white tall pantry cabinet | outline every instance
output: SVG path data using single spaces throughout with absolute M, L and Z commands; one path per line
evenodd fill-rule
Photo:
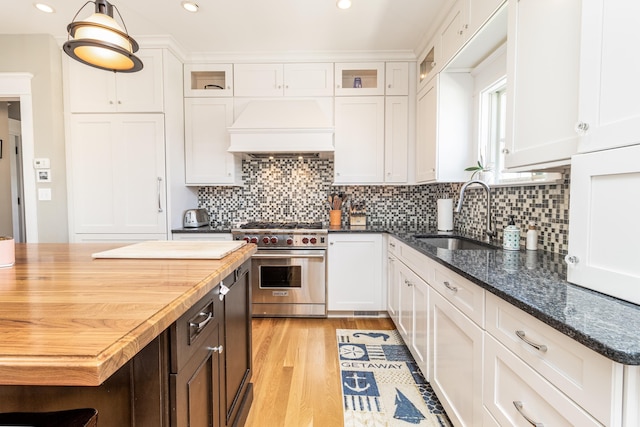
M 186 206 L 195 204 L 195 194 L 184 186 L 183 112 L 182 101 L 182 65 L 170 51 L 163 49 L 141 49 L 139 53 L 144 65 L 143 71 L 130 74 L 109 72 L 92 68 L 63 56 L 68 195 L 70 242 L 97 241 L 132 241 L 166 239 L 170 228 L 178 225 L 170 223 L 169 218 L 179 218 L 181 214 L 171 215 L 172 211 L 180 211 Z

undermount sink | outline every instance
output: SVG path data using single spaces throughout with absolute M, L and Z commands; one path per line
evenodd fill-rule
M 485 244 L 458 237 L 439 237 L 419 235 L 414 235 L 414 238 L 421 242 L 440 248 L 451 250 L 488 250 L 495 249 L 492 246 Z

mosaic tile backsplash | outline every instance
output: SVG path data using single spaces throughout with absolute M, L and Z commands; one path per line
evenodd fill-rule
M 330 193 L 345 192 L 352 201 L 366 203 L 368 225 L 402 229 L 423 230 L 436 230 L 437 198 L 453 198 L 456 204 L 461 184 L 457 183 L 447 183 L 412 186 L 333 186 L 333 159 L 249 159 L 242 162 L 243 187 L 200 187 L 198 193 L 199 207 L 207 208 L 211 215 L 213 224 L 226 224 L 250 220 L 297 221 L 319 221 L 328 222 L 329 212 L 327 198 Z M 515 215 L 516 224 L 521 227 L 521 241 L 523 246 L 528 221 L 534 221 L 538 228 L 539 248 L 550 252 L 566 254 L 568 241 L 569 195 L 569 172 L 563 174 L 563 182 L 558 184 L 492 188 L 492 221 L 498 233 L 498 242 L 502 242 L 502 229 L 507 226 L 508 215 Z M 481 238 L 486 224 L 486 195 L 483 189 L 470 188 L 466 191 L 464 204 L 460 214 L 454 214 L 454 230 Z M 348 221 L 344 212 L 343 223 Z

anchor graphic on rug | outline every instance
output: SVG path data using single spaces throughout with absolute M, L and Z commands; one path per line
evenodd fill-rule
M 419 424 L 422 420 L 426 418 L 410 400 L 401 392 L 396 388 L 397 395 L 395 400 L 396 408 L 393 418 L 405 421 L 412 424 Z
M 359 384 L 359 380 L 366 380 L 366 377 L 360 377 L 357 372 L 354 372 L 352 376 L 348 377 L 345 378 L 349 379 L 353 379 L 354 383 L 354 387 L 351 387 L 345 380 L 344 385 L 344 386 L 355 392 L 360 393 L 370 388 L 370 384 L 365 381 L 365 386 L 363 387 L 362 388 Z

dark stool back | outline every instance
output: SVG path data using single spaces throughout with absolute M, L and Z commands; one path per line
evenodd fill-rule
M 78 409 L 50 412 L 24 412 L 0 413 L 0 426 L 19 426 L 42 427 L 97 427 L 97 410 L 92 408 L 82 408 Z

